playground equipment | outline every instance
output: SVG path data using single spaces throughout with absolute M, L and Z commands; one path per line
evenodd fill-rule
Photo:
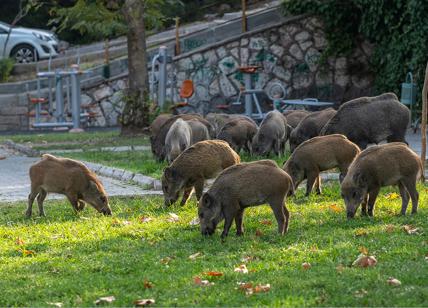
M 417 128 L 420 121 L 420 118 L 417 116 L 415 108 L 416 100 L 416 94 L 417 92 L 416 85 L 413 81 L 413 76 L 411 72 L 408 72 L 406 76 L 406 80 L 405 82 L 401 84 L 401 96 L 400 100 L 402 104 L 408 106 L 411 112 L 411 127 L 416 131 Z
M 48 72 L 40 72 L 37 65 L 37 97 L 29 97 L 31 103 L 35 104 L 34 114 L 35 120 L 32 126 L 35 128 L 45 128 L 68 127 L 76 130 L 81 129 L 82 122 L 86 122 L 90 115 L 89 113 L 81 113 L 81 90 L 80 79 L 82 75 L 89 73 L 89 71 L 83 71 L 78 68 L 78 64 L 74 65 L 69 69 L 51 71 L 50 68 L 51 58 L 49 58 Z M 48 79 L 48 98 L 42 97 L 41 88 L 41 80 Z M 71 108 L 71 113 L 72 121 L 66 121 L 66 117 L 70 110 L 66 110 L 64 98 L 64 84 L 66 93 L 65 97 L 68 104 L 68 108 Z M 42 122 L 42 116 L 52 116 L 56 120 L 52 122 Z M 55 83 L 55 100 L 53 99 L 52 90 L 52 83 Z M 44 104 L 48 104 L 47 110 L 43 110 Z M 79 58 L 78 63 L 81 62 Z

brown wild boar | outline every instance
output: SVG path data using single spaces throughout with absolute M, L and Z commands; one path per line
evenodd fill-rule
M 287 110 L 283 112 L 283 114 L 287 120 L 287 124 L 291 126 L 294 129 L 310 112 L 305 110 Z
M 159 114 L 151 124 L 150 127 L 150 135 L 153 136 L 154 136 L 158 134 L 160 129 L 165 122 L 173 116 L 170 114 Z
M 320 131 L 324 126 L 337 112 L 332 108 L 328 108 L 320 111 L 309 113 L 305 118 L 304 117 L 301 121 L 292 131 L 290 137 L 290 147 L 291 153 L 300 144 L 309 139 L 320 135 Z
M 230 146 L 238 153 L 239 153 L 241 149 L 245 149 L 248 153 L 250 152 L 251 144 L 253 138 L 257 131 L 257 126 L 255 123 L 242 118 L 233 118 L 226 123 L 222 128 L 218 134 L 217 139 L 223 140 L 229 143 Z
M 79 211 L 84 210 L 85 202 L 94 207 L 97 211 L 106 215 L 112 215 L 107 196 L 103 186 L 94 173 L 87 168 L 83 163 L 73 160 L 65 158 L 58 158 L 48 154 L 44 154 L 41 160 L 31 166 L 29 172 L 31 183 L 31 191 L 28 198 L 28 207 L 26 213 L 27 218 L 32 216 L 32 205 L 36 196 L 40 215 L 45 217 L 43 203 L 48 193 L 56 193 L 65 195 L 73 207 L 75 211 Z
M 215 131 L 215 135 L 217 136 L 224 125 L 230 120 L 239 118 L 242 119 L 249 121 L 255 125 L 257 125 L 255 121 L 249 117 L 239 114 L 235 114 L 215 113 L 208 113 L 205 117 L 207 121 L 209 121 L 213 127 Z
M 223 169 L 240 162 L 240 157 L 226 142 L 219 140 L 208 140 L 196 143 L 180 154 L 169 166 L 165 168 L 162 178 L 162 187 L 164 195 L 165 206 L 169 206 L 177 201 L 182 191 L 183 193 L 181 204 L 183 206 L 190 197 L 194 187 L 198 201 L 202 194 L 205 180 L 216 177 Z
M 399 189 L 402 200 L 401 214 L 405 215 L 410 197 L 412 201 L 412 215 L 417 212 L 419 195 L 416 189 L 416 181 L 419 179 L 424 179 L 424 171 L 422 163 L 417 154 L 412 151 L 406 144 L 395 142 L 387 144 L 373 146 L 368 148 L 360 153 L 349 167 L 348 172 L 341 185 L 342 196 L 345 202 L 348 218 L 353 218 L 359 205 L 362 204 L 362 216 L 373 216 L 374 205 L 378 194 L 381 187 L 393 185 L 397 185 Z
M 165 140 L 169 130 L 171 126 L 176 120 L 181 118 L 186 121 L 191 120 L 196 120 L 200 122 L 206 126 L 208 130 L 211 137 L 215 137 L 215 133 L 210 123 L 198 114 L 183 114 L 174 116 L 167 120 L 161 127 L 157 135 L 151 137 L 150 139 L 151 145 L 151 149 L 153 154 L 159 161 L 163 161 L 166 157 L 165 146 Z
M 292 178 L 295 190 L 304 179 L 307 179 L 306 196 L 310 195 L 315 182 L 318 195 L 321 193 L 321 183 L 319 173 L 330 169 L 338 167 L 340 171 L 340 182 L 344 178 L 350 165 L 355 157 L 360 153 L 358 146 L 351 142 L 343 135 L 335 134 L 334 135 L 314 137 L 304 142 L 297 147 L 290 157 L 285 163 L 283 168 Z
M 291 129 L 287 124 L 285 117 L 278 111 L 274 110 L 269 112 L 263 120 L 256 134 L 253 138 L 252 143 L 252 153 L 257 155 L 268 156 L 272 150 L 277 156 L 284 152 L 285 148 L 285 144 L 288 138 L 289 133 Z
M 388 142 L 405 142 L 405 136 L 408 125 L 410 122 L 410 110 L 400 102 L 394 93 L 386 93 L 373 97 L 361 97 L 347 102 L 341 105 L 336 114 L 326 124 L 319 135 L 339 134 L 343 134 L 350 140 L 358 145 L 361 149 L 365 149 L 369 143 L 379 143 L 385 140 Z
M 171 126 L 166 137 L 165 143 L 165 147 L 166 159 L 170 163 L 182 152 L 191 145 L 197 142 L 209 139 L 209 134 L 207 129 L 205 125 L 200 122 L 196 120 L 191 120 L 185 121 L 182 119 L 177 119 Z
M 275 162 L 271 160 L 262 160 L 254 162 L 239 164 L 228 168 L 221 173 L 210 188 L 202 197 L 199 202 L 198 211 L 200 222 L 200 226 L 202 235 L 212 235 L 215 231 L 216 227 L 223 219 L 225 220 L 222 238 L 226 237 L 234 219 L 236 224 L 236 235 L 243 235 L 243 214 L 246 207 L 261 205 L 267 203 L 271 206 L 278 224 L 278 232 L 282 235 L 288 230 L 289 218 L 289 212 L 285 205 L 285 199 L 287 195 L 293 191 L 292 181 L 290 177 L 286 172 L 279 168 Z

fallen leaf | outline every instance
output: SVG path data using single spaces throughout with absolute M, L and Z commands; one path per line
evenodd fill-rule
M 214 282 L 210 282 L 207 280 L 203 280 L 199 277 L 197 276 L 193 278 L 194 280 L 194 284 L 202 286 L 210 286 L 214 285 Z
M 190 221 L 189 224 L 189 225 L 193 226 L 195 225 L 199 225 L 200 223 L 200 221 L 198 217 L 196 217 Z
M 396 286 L 400 286 L 401 284 L 401 283 L 398 279 L 391 277 L 390 276 L 387 280 L 387 282 L 389 285 Z
M 238 282 L 239 289 L 243 290 L 252 289 L 253 286 L 252 283 L 248 282 Z
M 6 156 L 0 156 L 0 160 L 2 160 L 6 159 Z
M 134 300 L 134 305 L 137 307 L 142 307 L 150 305 L 155 303 L 155 300 L 153 299 L 139 299 L 135 301 Z
M 412 234 L 418 234 L 419 232 L 419 228 L 414 227 L 410 225 L 404 225 L 403 228 L 407 233 L 411 235 Z
M 22 239 L 18 237 L 16 240 L 16 244 L 21 246 L 25 244 L 25 243 Z
M 311 264 L 309 262 L 306 262 L 302 263 L 302 268 L 305 270 L 309 270 L 311 268 Z
M 144 216 L 141 216 L 139 219 L 139 220 L 141 223 L 145 223 L 149 222 L 153 220 L 153 218 Z
M 246 256 L 242 258 L 241 261 L 242 262 L 247 263 L 255 259 L 253 256 Z
M 261 220 L 260 223 L 264 225 L 272 225 L 272 221 L 267 219 L 263 219 L 265 220 Z
M 240 265 L 234 269 L 234 272 L 240 272 L 238 273 L 248 274 L 248 270 L 245 264 L 242 264 Z
M 385 196 L 386 199 L 393 200 L 397 199 L 401 196 L 400 195 L 394 192 L 390 193 L 389 193 L 386 195 Z
M 167 219 L 167 221 L 170 222 L 178 222 L 179 220 L 179 216 L 177 214 L 173 213 L 169 213 L 170 218 L 169 216 Z
M 363 289 L 359 290 L 358 290 L 354 292 L 354 297 L 362 298 L 363 297 L 368 294 L 367 290 Z
M 336 213 L 339 213 L 344 211 L 343 207 L 339 206 L 336 204 L 331 204 L 330 206 L 329 204 L 329 209 Z
M 271 287 L 270 284 L 265 284 L 267 285 L 258 285 L 253 288 L 254 293 L 268 292 L 269 291 Z
M 395 226 L 390 224 L 389 224 L 385 227 L 385 230 L 387 233 L 391 233 L 395 231 Z
M 105 303 L 113 303 L 111 302 L 115 301 L 115 297 L 113 296 L 109 296 L 105 297 L 101 297 L 97 299 L 97 300 L 93 303 L 97 305 Z
M 60 308 L 64 305 L 63 304 L 62 302 L 47 302 L 48 305 L 50 305 Z
M 223 273 L 222 272 L 214 271 L 210 271 L 203 273 L 208 276 L 216 277 L 223 276 Z
M 364 255 L 368 255 L 368 249 L 366 247 L 362 246 L 361 245 L 358 249 L 360 253 Z
M 116 218 L 115 217 L 112 221 L 112 225 L 115 226 L 129 225 L 132 223 L 129 221 L 125 221 L 127 220 L 122 221 Z
M 188 257 L 190 260 L 194 260 L 203 254 L 200 252 L 196 252 L 198 253 L 195 253 L 191 255 Z
M 363 254 L 360 254 L 356 260 L 352 263 L 352 266 L 360 267 L 364 267 L 363 268 L 375 266 L 377 263 L 377 261 L 375 257 L 373 256 L 367 256 Z
M 264 234 L 258 229 L 257 228 L 255 235 L 258 237 L 262 236 Z
M 167 264 L 175 258 L 173 257 L 166 256 L 168 257 L 163 257 L 165 258 L 160 259 L 160 263 L 168 265 Z
M 34 256 L 36 254 L 35 251 L 31 250 L 28 250 L 23 248 L 22 250 L 21 248 L 21 251 L 24 257 L 25 256 Z
M 143 283 L 143 285 L 145 289 L 149 289 L 153 287 L 153 285 L 150 281 L 149 282 L 146 278 Z
M 355 233 L 356 236 L 366 236 L 368 233 L 369 232 L 365 229 L 360 228 L 356 230 Z

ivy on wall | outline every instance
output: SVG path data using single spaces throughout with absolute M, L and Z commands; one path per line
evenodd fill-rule
M 423 86 L 425 67 L 428 60 L 428 0 L 422 0 L 288 0 L 284 0 L 282 5 L 285 15 L 309 14 L 314 15 L 323 20 L 328 46 L 323 53 L 323 58 L 349 54 L 360 40 L 365 39 L 374 44 L 374 50 L 370 60 L 370 66 L 375 75 L 375 87 L 378 92 L 392 91 L 400 95 L 401 83 L 405 81 L 406 73 L 411 70 L 418 87 L 418 101 Z

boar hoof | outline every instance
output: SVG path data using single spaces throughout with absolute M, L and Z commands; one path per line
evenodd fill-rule
M 244 232 L 242 231 L 237 231 L 236 234 L 238 236 L 243 236 L 244 234 Z
M 27 217 L 25 218 L 31 218 L 32 214 L 31 212 L 26 212 L 25 216 Z
M 42 217 L 46 217 L 45 213 L 43 212 L 42 212 L 38 214 L 40 215 L 38 216 Z

